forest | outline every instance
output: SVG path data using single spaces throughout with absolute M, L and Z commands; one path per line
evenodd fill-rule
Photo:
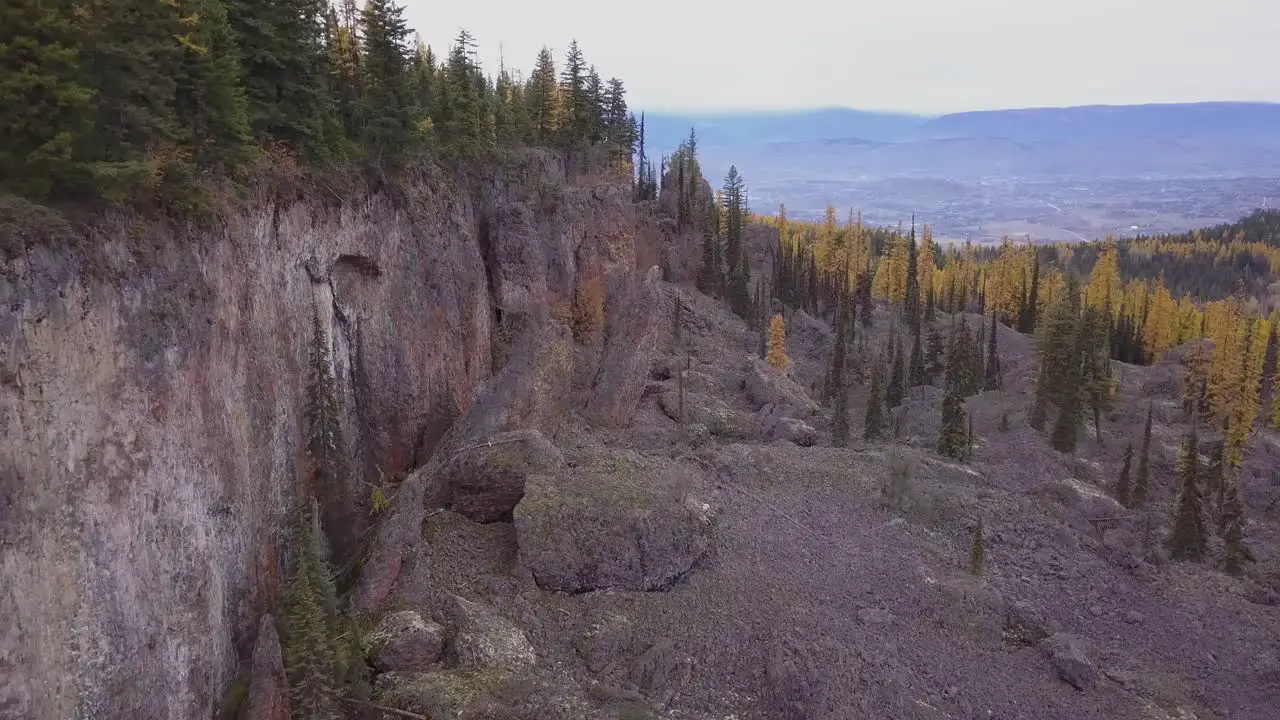
M 327 2 L 323 0 L 90 0 L 78 3 L 13 0 L 0 13 L 0 190 L 39 202 L 89 200 L 157 207 L 173 214 L 199 210 L 207 190 L 216 184 L 238 186 L 267 172 L 332 170 L 347 167 L 392 171 L 424 152 L 439 159 L 481 157 L 495 149 L 517 145 L 546 146 L 580 157 L 590 149 L 596 165 L 620 169 L 629 167 L 639 125 L 627 109 L 624 85 L 616 78 L 605 79 L 572 42 L 559 68 L 550 48 L 541 49 L 527 78 L 504 66 L 495 77 L 486 76 L 476 60 L 474 39 L 463 29 L 444 56 L 422 43 L 405 23 L 403 6 L 389 0 Z

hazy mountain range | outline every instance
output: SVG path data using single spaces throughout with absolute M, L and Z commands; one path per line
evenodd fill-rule
M 1234 219 L 1251 210 L 1280 200 L 1280 105 L 1244 102 L 1119 106 L 1089 106 L 969 112 L 933 116 L 834 109 L 787 112 L 692 114 L 646 113 L 650 154 L 670 152 L 696 127 L 700 156 L 707 174 L 720 179 L 732 163 L 746 176 L 755 210 L 767 211 L 783 201 L 795 216 L 818 217 L 829 202 L 839 208 L 858 207 L 871 222 L 893 223 L 915 213 L 951 238 L 995 239 L 1008 234 L 1047 240 L 1182 229 Z

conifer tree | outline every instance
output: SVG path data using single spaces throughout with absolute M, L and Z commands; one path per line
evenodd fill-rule
M 533 125 L 533 143 L 547 145 L 556 137 L 558 114 L 558 98 L 557 73 L 554 58 L 550 49 L 544 46 L 539 50 L 526 92 L 526 99 Z M 643 149 L 640 155 L 640 164 L 644 165 Z
M 1203 557 L 1206 547 L 1206 535 L 1202 513 L 1202 499 L 1199 481 L 1198 445 L 1196 424 L 1194 421 L 1180 451 L 1178 474 L 1180 487 L 1169 544 L 1172 559 L 1198 561 Z
M 847 327 L 851 325 L 847 309 L 850 304 L 847 298 L 843 298 L 837 305 L 836 331 L 830 375 L 830 393 L 832 397 L 833 415 L 833 438 L 832 442 L 835 447 L 847 447 L 849 436 L 848 391 L 846 380 Z
M 571 40 L 560 79 L 560 112 L 559 129 L 561 146 L 571 151 L 579 149 L 589 135 L 593 116 L 592 102 L 588 94 L 588 69 L 583 55 L 576 40 Z
M 985 380 L 984 389 L 989 391 L 999 389 L 1001 382 L 1001 375 L 998 351 L 996 313 L 992 312 L 987 340 L 987 355 L 985 371 Z
M 932 383 L 943 371 L 943 360 L 945 353 L 945 348 L 941 336 L 936 327 L 931 326 L 928 338 L 927 365 L 927 382 Z
M 920 323 L 916 323 L 912 329 L 913 341 L 909 364 L 909 385 L 913 387 L 929 383 L 928 371 L 925 364 L 924 351 L 922 344 Z
M 1227 483 L 1227 463 L 1225 453 L 1226 443 L 1225 439 L 1212 444 L 1208 463 L 1203 470 L 1200 483 L 1205 497 L 1210 499 L 1210 517 L 1215 518 L 1221 523 Z
M 864 420 L 864 430 L 863 437 L 867 440 L 877 440 L 883 438 L 884 422 L 884 409 L 883 405 L 884 385 L 884 363 L 882 359 L 877 358 L 873 363 Z
M 966 455 L 967 435 L 963 402 L 958 385 L 948 378 L 941 408 L 942 416 L 941 429 L 937 445 L 937 452 L 941 455 L 962 461 Z
M 1244 562 L 1249 559 L 1249 553 L 1244 541 L 1243 526 L 1244 526 L 1243 505 L 1240 498 L 1238 482 L 1233 479 L 1228 483 L 1222 517 L 1224 548 L 1224 568 L 1230 575 L 1237 575 L 1242 572 Z
M 411 33 L 404 18 L 405 8 L 392 0 L 366 0 L 361 16 L 362 66 L 363 92 L 361 115 L 364 122 L 362 137 L 376 158 L 389 158 L 402 154 L 412 143 L 413 122 L 408 70 L 410 64 L 408 43 Z M 474 42 L 469 33 L 462 29 L 455 43 L 449 66 L 450 98 L 459 105 L 453 110 L 464 117 L 469 113 L 481 114 L 480 99 L 475 90 Z M 479 135 L 479 127 L 471 130 L 471 135 Z
M 892 360 L 889 384 L 886 393 L 886 407 L 891 410 L 900 406 L 904 396 L 904 363 L 902 347 L 902 341 L 895 331 L 892 341 Z
M 94 92 L 83 83 L 78 32 L 70 13 L 59 12 L 40 0 L 10 0 L 0 8 L 0 67 L 5 68 L 0 84 L 0 170 L 0 190 L 9 190 L 40 200 L 59 190 L 74 190 L 86 186 L 91 177 L 90 156 L 81 147 L 93 132 Z
M 1149 405 L 1143 432 L 1143 438 L 1139 458 L 1139 462 L 1133 488 L 1131 507 L 1138 508 L 1144 505 L 1150 494 L 1150 448 L 1152 428 L 1152 407 Z
M 290 682 L 295 717 L 322 720 L 338 720 L 344 716 L 339 707 L 341 697 L 335 615 L 336 595 L 324 551 L 314 499 L 304 494 L 297 500 L 292 539 L 297 554 L 292 574 L 286 587 L 283 630 L 284 661 Z

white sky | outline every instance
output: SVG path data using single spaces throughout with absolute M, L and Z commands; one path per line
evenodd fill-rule
M 501 0 L 437 3 L 405 0 L 410 25 L 442 55 L 462 26 L 475 35 L 484 65 L 496 69 L 500 44 L 507 63 L 527 73 L 541 44 L 550 45 L 559 62 L 573 37 L 604 77 L 616 75 L 625 82 L 632 108 L 684 110 L 847 107 L 925 112 L 1065 105 L 1218 100 L 1280 101 L 1280 0 L 828 0 L 732 3 L 691 0 L 643 0 L 637 3 L 609 3 L 596 0 Z

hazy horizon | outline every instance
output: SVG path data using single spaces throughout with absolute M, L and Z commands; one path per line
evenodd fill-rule
M 406 15 L 411 26 L 442 56 L 464 26 L 475 38 L 483 67 L 493 73 L 501 60 L 527 73 L 541 45 L 551 47 L 560 63 L 572 38 L 604 77 L 617 76 L 627 84 L 631 106 L 656 112 L 709 113 L 808 110 L 837 107 L 874 111 L 937 115 L 954 112 L 1049 107 L 1216 102 L 1280 102 L 1280 75 L 1260 71 L 1280 64 L 1273 38 L 1280 32 L 1280 4 L 1264 0 L 1223 0 L 1209 5 L 1178 0 L 1082 0 L 1056 6 L 1001 0 L 902 0 L 896 3 L 834 5 L 810 0 L 795 0 L 781 13 L 739 11 L 728 15 L 720 5 L 654 0 L 637 13 L 605 13 L 588 0 L 552 0 L 534 5 L 500 0 L 497 4 L 444 6 L 409 0 Z

